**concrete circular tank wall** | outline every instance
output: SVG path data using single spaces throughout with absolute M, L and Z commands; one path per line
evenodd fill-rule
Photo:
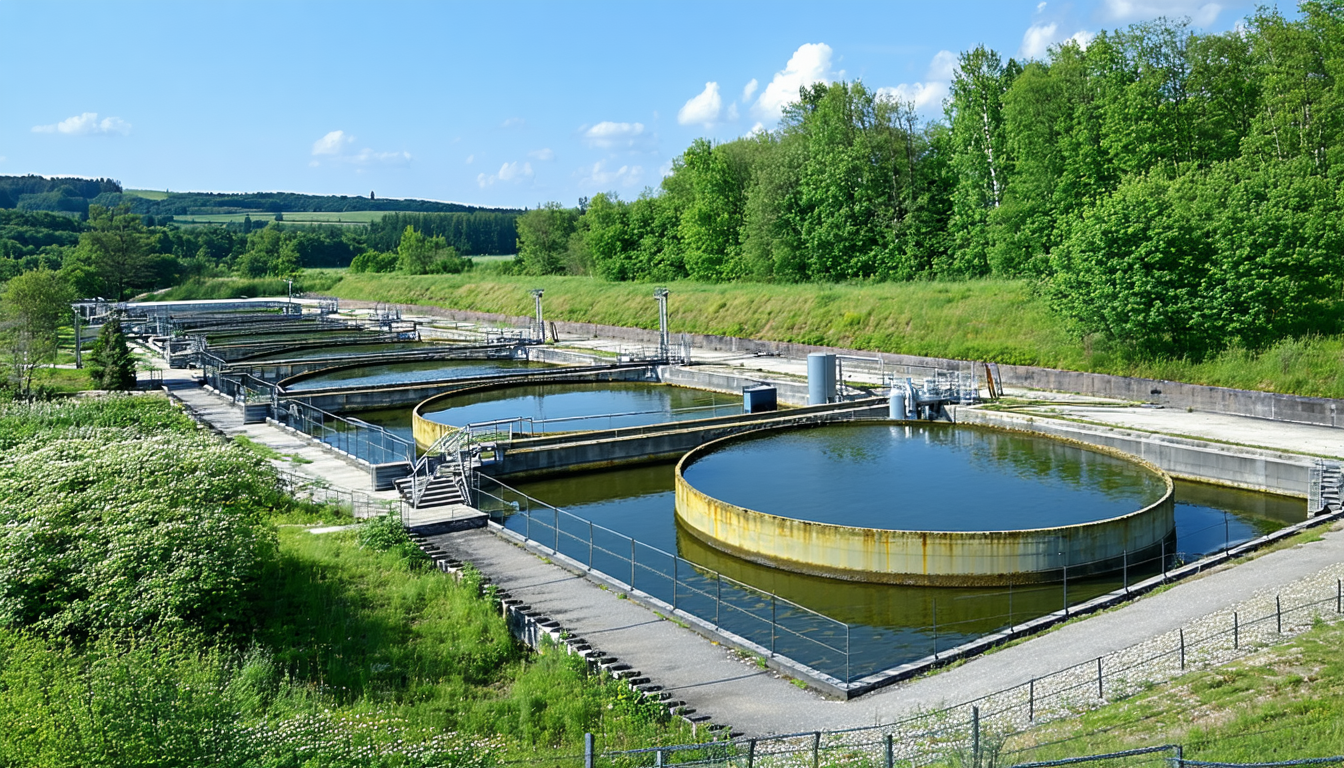
M 1067 565 L 1069 579 L 1121 569 L 1127 557 L 1132 562 L 1158 554 L 1175 527 L 1172 479 L 1158 467 L 1128 454 L 1072 441 L 1061 442 L 1130 461 L 1160 476 L 1166 489 L 1160 500 L 1126 515 L 1090 522 L 1049 528 L 1003 531 L 910 531 L 855 527 L 795 519 L 741 507 L 713 498 L 692 486 L 684 477 L 684 469 L 726 445 L 761 435 L 759 431 L 708 442 L 687 454 L 677 465 L 675 477 L 676 516 L 686 530 L 710 546 L 754 562 L 799 572 L 854 581 L 919 585 L 982 586 L 1058 581 Z

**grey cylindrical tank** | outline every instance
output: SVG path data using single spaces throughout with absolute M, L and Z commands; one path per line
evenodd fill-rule
M 807 360 L 808 380 L 808 405 L 815 405 L 828 403 L 836 401 L 836 358 L 833 353 L 809 353 Z
M 892 387 L 889 398 L 889 418 L 903 420 L 909 418 L 907 403 L 907 393 L 903 387 Z

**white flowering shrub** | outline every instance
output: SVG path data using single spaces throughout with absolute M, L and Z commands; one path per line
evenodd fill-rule
M 240 450 L 203 435 L 159 398 L 113 398 L 101 413 L 97 401 L 4 407 L 0 416 L 0 626 L 34 629 L 48 635 L 81 639 L 107 630 L 190 627 L 210 633 L 244 626 L 265 565 L 273 559 L 275 540 L 264 519 L 268 509 L 285 502 L 259 461 Z M 31 431 L 34 423 L 47 427 L 42 432 Z

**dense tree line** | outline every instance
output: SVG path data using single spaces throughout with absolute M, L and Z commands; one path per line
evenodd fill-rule
M 910 106 L 885 99 L 859 82 L 804 87 L 775 130 L 716 145 L 699 139 L 680 156 L 659 188 L 628 201 L 603 193 L 575 210 L 546 204 L 519 217 L 519 269 L 533 273 L 588 272 L 613 280 L 802 281 L 999 277 L 1032 277 L 1084 334 L 1100 333 L 1147 353 L 1200 356 L 1232 344 L 1256 347 L 1290 335 L 1337 331 L 1344 266 L 1340 233 L 1344 148 L 1339 79 L 1344 60 L 1344 2 L 1303 2 L 1297 21 L 1267 7 L 1225 35 L 1195 34 L 1184 21 L 1159 20 L 1053 48 L 1047 60 L 1018 62 L 981 46 L 961 55 L 942 120 L 920 124 Z
M 122 188 L 119 182 L 109 179 L 88 179 L 73 177 L 46 177 L 35 175 L 20 176 L 0 176 L 0 209 L 16 208 L 29 211 L 51 211 L 69 214 L 85 214 L 91 202 L 98 198 L 110 195 L 120 195 Z
M 155 200 L 126 194 L 117 199 L 106 198 L 97 202 L 114 205 L 123 203 L 131 206 L 131 212 L 158 217 L 178 215 L 199 215 L 252 212 L 262 214 L 272 214 L 282 212 L 306 212 L 405 211 L 428 213 L 517 212 L 507 209 L 483 208 L 455 203 L 412 199 L 381 199 L 374 197 L 327 195 L 314 195 L 278 192 L 263 192 L 242 194 L 185 192 L 168 194 L 164 199 Z
M 370 248 L 382 251 L 392 251 L 398 248 L 403 232 L 409 227 L 428 237 L 441 237 L 463 255 L 498 255 L 515 253 L 517 234 L 515 223 L 517 212 L 476 211 L 460 213 L 390 213 L 369 224 L 366 238 Z

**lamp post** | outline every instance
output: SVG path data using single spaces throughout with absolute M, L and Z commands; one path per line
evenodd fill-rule
M 668 318 L 667 301 L 669 293 L 668 288 L 655 288 L 654 297 L 659 304 L 659 357 L 664 360 L 668 360 L 670 353 L 670 339 L 668 327 Z
M 536 330 L 533 334 L 533 338 L 543 343 L 545 342 L 545 330 L 542 305 L 542 297 L 544 293 L 544 289 L 537 288 L 530 291 L 535 301 L 535 318 Z

